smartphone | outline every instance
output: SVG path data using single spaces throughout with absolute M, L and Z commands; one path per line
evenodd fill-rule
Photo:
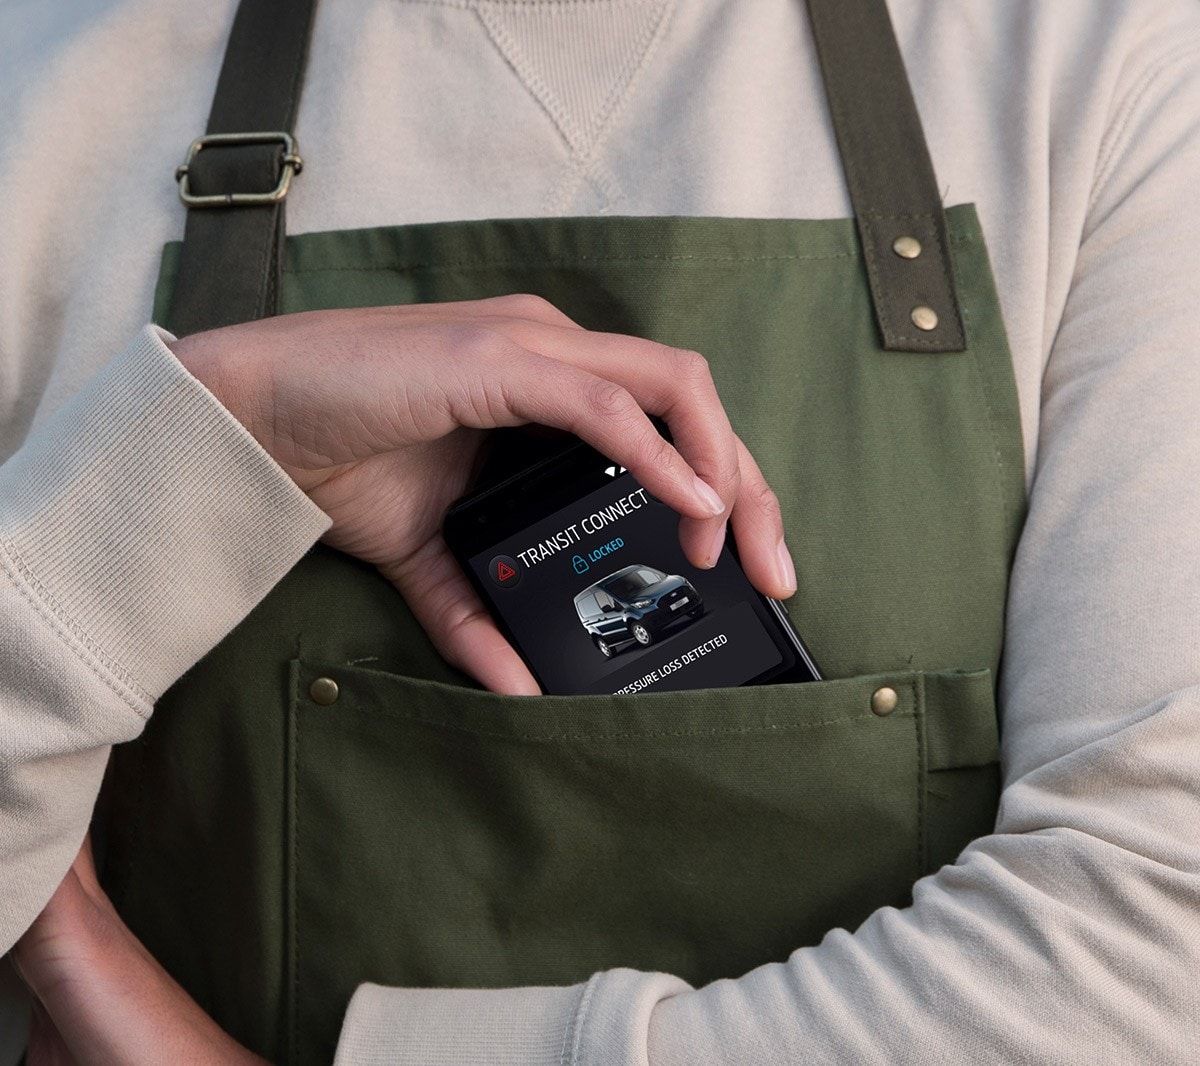
M 713 569 L 702 570 L 689 564 L 678 541 L 678 514 L 651 494 L 629 473 L 582 442 L 455 504 L 444 521 L 444 538 L 500 627 L 547 694 L 621 694 L 818 680 L 822 676 L 781 603 L 757 592 L 743 573 L 730 538 Z

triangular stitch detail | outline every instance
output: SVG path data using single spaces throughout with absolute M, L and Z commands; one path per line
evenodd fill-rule
M 546 201 L 546 210 L 553 214 L 564 210 L 585 180 L 605 196 L 602 212 L 610 209 L 623 195 L 614 176 L 595 159 L 596 151 L 616 116 L 627 101 L 639 73 L 660 38 L 675 0 L 606 0 L 587 4 L 513 3 L 509 0 L 475 0 L 474 7 L 497 49 L 558 128 L 572 156 Z

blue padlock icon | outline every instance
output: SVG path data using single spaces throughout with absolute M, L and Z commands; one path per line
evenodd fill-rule
M 589 568 L 589 564 L 581 555 L 575 555 L 572 560 L 575 572 L 578 574 L 584 574 Z

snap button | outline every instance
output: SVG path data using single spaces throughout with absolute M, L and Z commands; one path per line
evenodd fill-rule
M 897 707 L 899 700 L 898 694 L 893 688 L 884 686 L 880 688 L 873 693 L 871 700 L 871 710 L 876 716 L 885 717 L 891 714 Z
M 327 677 L 320 677 L 313 681 L 310 687 L 310 696 L 315 703 L 324 706 L 332 705 L 339 697 L 339 687 L 334 679 Z
M 925 305 L 921 305 L 914 308 L 911 313 L 911 319 L 915 326 L 924 331 L 931 331 L 937 327 L 939 319 L 935 311 L 931 308 Z
M 920 242 L 912 236 L 905 235 L 897 238 L 893 243 L 892 247 L 896 255 L 906 259 L 914 259 L 920 256 L 922 249 Z

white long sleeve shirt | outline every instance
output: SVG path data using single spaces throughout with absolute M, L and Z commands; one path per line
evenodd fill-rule
M 361 988 L 351 1003 L 338 1052 L 341 1063 L 634 1064 L 849 1062 L 1187 1063 L 1200 1055 L 1200 331 L 1200 3 L 1190 0 L 891 0 L 890 6 L 947 204 L 976 202 L 989 243 L 1018 378 L 1031 504 L 1013 575 L 1001 691 L 1004 792 L 995 831 L 916 887 L 911 908 L 885 909 L 782 962 L 695 991 L 670 975 L 609 971 L 576 988 L 464 991 Z M 0 2 L 0 459 L 0 674 L 0 951 L 13 943 L 52 893 L 82 840 L 109 745 L 137 735 L 159 694 L 236 624 L 323 531 L 326 520 L 171 355 L 147 321 L 161 245 L 184 229 L 171 172 L 206 118 L 235 4 L 134 0 Z M 849 203 L 800 0 L 327 0 L 320 8 L 296 133 L 307 164 L 288 198 L 291 233 L 501 215 L 610 214 L 848 217 Z

